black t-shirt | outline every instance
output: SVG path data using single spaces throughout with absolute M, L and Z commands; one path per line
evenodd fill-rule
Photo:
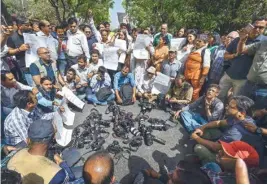
M 238 56 L 231 60 L 229 60 L 230 64 L 230 66 L 226 71 L 227 75 L 232 79 L 239 80 L 246 79 L 246 77 L 249 71 L 252 64 L 253 58 L 255 56 L 250 56 L 246 54 L 245 54 Z M 237 48 L 239 40 L 239 38 L 237 38 L 233 40 L 227 48 L 226 51 L 231 54 L 233 54 L 237 52 Z M 250 40 L 248 39 L 246 43 L 246 45 L 248 45 L 258 41 L 259 40 Z
M 18 32 L 14 32 L 12 36 L 8 38 L 7 42 L 7 46 L 14 49 L 19 48 L 23 43 L 24 45 L 24 39 L 22 34 L 21 36 Z M 18 60 L 18 63 L 20 67 L 25 67 L 25 51 L 22 51 L 20 52 L 15 55 L 17 60 Z

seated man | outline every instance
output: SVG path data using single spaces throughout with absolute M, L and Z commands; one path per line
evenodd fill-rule
M 37 99 L 35 95 L 30 91 L 25 90 L 21 90 L 14 95 L 14 101 L 16 106 L 12 111 L 7 117 L 4 123 L 4 133 L 7 145 L 16 146 L 26 146 L 26 140 L 28 136 L 28 134 L 27 130 L 34 120 L 41 119 L 48 120 L 53 119 L 54 113 L 44 114 L 40 110 L 36 108 L 37 103 Z
M 170 106 L 174 111 L 181 110 L 181 109 L 192 101 L 193 89 L 193 88 L 189 83 L 185 81 L 185 77 L 183 75 L 179 74 L 176 77 L 174 82 L 172 86 L 167 93 L 165 97 L 165 105 L 170 105 Z
M 15 106 L 15 102 L 13 100 L 13 96 L 20 90 L 29 90 L 33 92 L 34 94 L 38 93 L 38 92 L 37 88 L 35 88 L 28 86 L 24 85 L 21 83 L 16 81 L 15 77 L 14 76 L 10 71 L 2 70 L 1 73 L 1 104 L 3 109 L 3 113 L 7 116 L 12 110 Z
M 90 82 L 90 87 L 91 92 L 87 95 L 87 99 L 89 103 L 90 102 L 94 104 L 107 105 L 107 102 L 111 101 L 115 99 L 114 91 L 111 88 L 111 81 L 110 77 L 106 71 L 106 68 L 102 66 L 101 65 L 98 69 L 98 73 L 93 76 Z
M 150 102 L 154 100 L 153 99 L 157 97 L 156 95 L 153 97 L 151 90 L 152 90 L 154 80 L 155 80 L 156 69 L 152 66 L 147 69 L 147 74 L 145 75 L 143 80 L 136 85 L 138 91 L 136 95 L 138 96 L 136 97 L 148 99 Z
M 114 77 L 114 88 L 116 96 L 117 102 L 119 104 L 127 105 L 134 104 L 134 103 L 136 100 L 136 87 L 134 77 L 132 73 L 129 73 L 129 67 L 125 65 L 122 69 L 121 72 L 116 73 Z
M 75 64 L 71 66 L 76 72 L 77 77 L 76 78 L 79 82 L 76 86 L 76 90 L 77 94 L 76 94 L 79 98 L 83 100 L 86 96 L 86 94 L 88 90 L 88 84 L 89 80 L 88 78 L 89 72 L 90 72 L 88 67 L 87 66 L 87 60 L 86 56 L 82 55 L 78 57 L 78 64 Z
M 255 134 L 251 133 L 247 130 L 246 130 L 244 122 L 250 122 L 255 124 L 254 120 L 248 115 L 249 110 L 250 110 L 254 103 L 251 99 L 243 96 L 234 96 L 230 101 L 228 106 L 226 108 L 226 113 L 229 118 L 225 120 L 213 121 L 208 123 L 202 126 L 197 129 L 192 133 L 191 138 L 195 140 L 198 144 L 194 148 L 195 153 L 196 153 L 202 162 L 202 163 L 213 162 L 216 160 L 216 155 L 222 148 L 221 144 L 217 140 L 229 143 L 229 142 L 242 140 L 244 141 L 247 137 L 254 141 L 255 143 L 246 142 L 256 148 L 257 143 L 261 143 L 262 139 Z M 225 128 L 224 132 L 218 128 Z
M 205 95 L 201 97 L 196 101 L 176 112 L 175 117 L 176 118 L 180 115 L 181 120 L 183 124 L 183 125 L 188 133 L 191 134 L 194 130 L 202 125 L 204 125 L 208 122 L 217 120 L 222 118 L 224 107 L 223 103 L 216 97 L 219 95 L 220 87 L 216 84 L 211 84 L 208 89 Z
M 89 67 L 89 71 L 88 78 L 91 79 L 96 73 L 97 75 L 98 69 L 101 66 L 103 66 L 103 60 L 101 59 L 99 59 L 99 54 L 98 50 L 94 49 L 93 51 L 92 49 L 90 63 L 88 69 Z
M 76 71 L 72 68 L 71 68 L 67 70 L 66 75 L 64 78 L 64 83 L 65 81 L 66 87 L 67 87 L 75 93 L 76 93 L 76 81 L 77 83 L 76 76 Z
M 114 163 L 112 158 L 109 154 L 109 153 L 101 151 L 98 151 L 89 157 L 84 164 L 83 171 L 83 177 L 74 181 L 70 184 L 114 184 L 115 180 L 114 173 Z
M 52 60 L 48 49 L 43 47 L 39 47 L 37 51 L 39 58 L 38 60 L 31 64 L 29 69 L 32 76 L 34 82 L 36 86 L 39 86 L 40 84 L 40 79 L 43 77 L 48 76 L 51 78 L 53 85 L 56 89 L 59 89 L 60 88 L 58 83 L 60 83 L 63 87 L 65 84 L 61 75 L 57 68 L 56 63 L 56 61 Z
M 51 120 L 38 120 L 33 122 L 30 126 L 28 130 L 28 137 L 27 141 L 29 148 L 25 148 L 17 152 L 10 160 L 7 165 L 8 169 L 16 171 L 22 175 L 22 182 L 28 184 L 57 184 L 66 183 L 69 179 L 69 181 L 73 181 L 75 179 L 74 175 L 65 161 L 63 161 L 59 155 L 55 153 L 54 158 L 55 162 L 52 161 L 45 157 L 48 149 L 48 147 L 52 140 L 53 139 L 55 130 Z
M 59 104 L 55 99 L 56 91 L 53 87 L 51 79 L 48 77 L 43 77 L 42 79 L 41 77 L 40 84 L 41 84 L 38 88 L 39 92 L 36 96 L 38 101 L 38 106 L 44 113 L 48 113 L 53 112 L 58 108 Z M 62 107 L 60 107 L 61 110 L 65 109 Z
M 182 66 L 181 62 L 176 59 L 177 53 L 177 49 L 175 48 L 171 48 L 169 51 L 169 53 L 168 60 L 167 60 L 163 62 L 161 72 L 166 75 L 170 77 L 171 79 L 171 81 L 173 81 L 177 75 L 177 73 L 181 67 Z

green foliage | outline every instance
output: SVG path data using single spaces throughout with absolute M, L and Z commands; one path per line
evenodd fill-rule
M 128 0 L 128 13 L 136 26 L 141 27 L 146 27 L 154 24 L 157 28 L 164 22 L 168 23 L 170 29 L 173 31 L 183 26 L 190 28 L 198 28 L 203 30 L 216 31 L 223 33 L 239 28 L 252 21 L 252 19 L 258 16 L 267 16 L 267 0 L 144 0 Z M 127 0 L 124 0 L 123 4 L 125 8 Z

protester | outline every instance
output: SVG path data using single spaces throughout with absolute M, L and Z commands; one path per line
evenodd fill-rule
M 201 38 L 201 34 L 196 40 L 195 48 L 192 51 L 189 55 L 185 65 L 184 75 L 187 81 L 189 81 L 193 87 L 193 99 L 194 101 L 198 99 L 199 98 L 199 94 L 208 74 L 210 66 L 210 60 L 211 62 L 210 55 L 211 55 L 209 50 L 207 49 L 206 48 L 207 40 L 206 42 L 205 38 Z
M 11 112 L 14 107 L 15 109 L 15 103 L 13 100 L 13 96 L 20 90 L 29 90 L 33 92 L 33 94 L 37 94 L 39 89 L 24 85 L 21 83 L 16 81 L 13 74 L 9 71 L 3 70 L 1 72 L 1 104 L 3 111 L 3 112 L 6 116 Z M 2 116 L 4 116 L 3 114 Z
M 217 120 L 222 118 L 224 107 L 223 103 L 217 98 L 218 94 L 219 94 L 220 90 L 219 86 L 215 84 L 211 84 L 208 89 L 205 96 L 200 97 L 198 100 L 176 112 L 175 116 L 176 118 L 180 115 L 182 123 L 186 130 L 190 134 L 197 128 L 208 123 L 208 122 Z
M 156 69 L 152 66 L 150 66 L 147 70 L 147 72 L 143 79 L 143 81 L 139 82 L 136 83 L 137 92 L 136 95 L 137 97 L 142 98 L 149 100 L 149 102 L 152 102 L 156 97 L 157 96 L 152 94 L 152 89 L 155 78 L 156 73 Z
M 163 36 L 159 38 L 159 43 L 155 48 L 155 50 L 152 61 L 152 65 L 155 67 L 157 72 L 160 72 L 161 70 L 162 63 L 163 61 L 168 59 L 169 50 L 168 45 L 170 42 L 170 41 L 167 36 Z
M 186 83 L 185 78 L 183 75 L 179 74 L 178 74 L 175 79 L 172 85 L 167 93 L 165 97 L 165 102 L 164 100 L 165 106 L 170 106 L 171 109 L 175 111 L 181 110 L 184 107 L 191 102 L 193 93 L 193 89 L 191 85 L 187 82 Z
M 83 31 L 87 38 L 88 46 L 90 51 L 92 51 L 93 47 L 93 44 L 98 42 L 94 34 L 93 34 L 91 29 L 90 26 L 86 25 L 85 25 L 82 31 Z
M 66 87 L 67 87 L 71 90 L 76 94 L 76 89 L 77 81 L 78 81 L 76 77 L 76 71 L 72 68 L 68 69 L 68 70 L 65 77 L 64 76 L 64 81 L 66 85 Z
M 171 81 L 174 81 L 175 77 L 176 77 L 178 72 L 181 67 L 182 64 L 178 61 L 177 60 L 176 58 L 177 54 L 176 48 L 170 48 L 169 53 L 168 60 L 163 61 L 162 66 L 161 72 L 166 75 L 169 76 Z
M 185 38 L 187 35 L 186 36 L 187 32 L 187 31 L 185 27 L 180 28 L 177 32 L 176 31 L 175 38 Z
M 89 69 L 89 73 L 88 76 L 89 80 L 91 79 L 93 75 L 97 73 L 99 67 L 104 65 L 103 60 L 99 58 L 99 54 L 98 50 L 94 50 L 96 49 L 92 50 L 91 55 L 90 63 L 88 69 Z
M 172 39 L 172 35 L 169 33 L 168 32 L 168 25 L 166 24 L 162 24 L 161 27 L 161 32 L 160 32 L 156 34 L 155 33 L 153 44 L 154 47 L 157 47 L 160 43 L 160 39 L 163 37 L 167 37 L 166 40 L 169 40 L 169 42 L 165 43 L 169 46 L 170 46 L 170 40 Z
M 40 85 L 40 81 L 42 77 L 48 76 L 50 77 L 55 88 L 59 89 L 59 83 L 63 86 L 65 85 L 64 81 L 61 75 L 58 71 L 56 64 L 56 61 L 52 60 L 50 56 L 50 53 L 48 49 L 43 47 L 39 47 L 41 48 L 38 48 L 37 53 L 39 57 L 39 59 L 30 65 L 30 72 L 32 76 L 34 82 L 36 86 L 39 86 Z
M 0 32 L 1 45 L 0 60 L 0 64 L 1 70 L 10 70 L 8 63 L 6 58 L 9 51 L 9 49 L 6 44 L 6 43 L 8 39 L 13 33 L 13 27 L 11 26 L 6 26 L 8 27 L 1 25 L 1 34 Z
M 39 22 L 35 21 L 34 20 L 31 24 L 32 29 L 33 33 L 36 33 L 40 31 L 39 24 Z
M 129 67 L 124 65 L 121 71 L 121 72 L 116 73 L 114 79 L 114 88 L 116 96 L 116 99 L 118 104 L 127 105 L 133 104 L 136 100 L 136 87 L 133 75 L 132 73 L 129 73 Z
M 53 119 L 54 114 L 53 113 L 47 114 L 43 114 L 40 110 L 36 109 L 37 103 L 37 99 L 35 95 L 30 91 L 25 90 L 21 90 L 14 95 L 14 101 L 16 106 L 12 111 L 7 117 L 4 123 L 4 128 L 5 140 L 7 144 L 7 145 L 16 146 L 25 146 L 28 135 L 27 131 L 29 127 L 35 120 L 40 119 L 48 120 Z
M 68 39 L 67 44 L 68 64 L 68 68 L 73 65 L 78 63 L 78 57 L 81 55 L 85 55 L 88 60 L 89 60 L 90 56 L 90 53 L 87 40 L 85 35 L 81 31 L 77 29 L 78 22 L 77 19 L 73 18 L 70 18 L 68 21 L 69 29 L 67 32 L 67 37 Z
M 107 72 L 105 67 L 101 66 L 100 66 L 96 74 L 94 74 L 90 82 L 90 93 L 87 94 L 87 98 L 88 102 L 90 102 L 94 104 L 107 105 L 107 103 L 114 100 L 115 98 L 115 96 L 113 90 L 111 90 L 111 81 L 110 77 Z
M 10 160 L 7 165 L 8 169 L 14 170 L 22 175 L 22 182 L 28 184 L 49 184 L 59 184 L 66 183 L 75 179 L 74 175 L 65 161 L 63 161 L 59 154 L 55 154 L 54 157 L 55 162 L 45 157 L 50 143 L 54 136 L 54 127 L 52 121 L 36 120 L 30 125 L 27 133 L 28 137 L 27 141 L 29 148 L 25 148 L 17 152 Z

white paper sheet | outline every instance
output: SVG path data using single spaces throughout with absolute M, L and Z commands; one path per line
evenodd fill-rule
M 117 52 L 119 48 L 115 47 L 105 47 L 103 52 L 104 62 L 104 67 L 111 70 L 117 70 L 119 60 L 118 58 L 118 54 Z
M 149 45 L 152 39 L 151 36 L 144 34 L 138 34 L 136 40 L 134 44 L 134 48 L 135 50 L 144 49 Z
M 104 45 L 100 43 L 94 43 L 96 44 L 96 48 L 99 52 L 100 55 L 102 55 L 104 50 Z
M 149 52 L 145 49 L 136 49 L 138 50 L 133 50 L 133 56 L 137 59 L 149 59 L 150 57 Z
M 126 56 L 126 52 L 125 54 L 124 52 L 120 54 L 119 59 L 119 63 L 125 64 L 123 63 L 125 63 Z
M 64 97 L 76 106 L 81 109 L 83 109 L 83 108 L 85 104 L 85 103 L 78 98 L 71 90 L 66 87 L 63 87 L 62 90 L 63 95 L 64 93 Z
M 122 50 L 123 51 L 127 51 L 126 41 L 124 40 L 119 39 L 115 39 L 114 46 L 115 47 L 116 47 Z
M 56 138 L 57 143 L 62 146 L 65 146 L 69 144 L 72 138 L 72 135 L 73 129 L 66 129 L 64 126 L 60 137 L 61 138 Z
M 171 84 L 170 79 L 170 77 L 159 72 L 157 72 L 157 75 L 153 84 L 152 91 L 153 94 L 160 94 L 158 93 L 166 94 L 168 91 Z
M 64 107 L 65 110 L 62 114 L 61 112 L 62 119 L 64 123 L 65 124 L 69 126 L 72 126 L 74 124 L 75 114 L 75 113 L 70 110 L 65 100 L 63 100 L 62 103 L 62 105 L 60 106 Z
M 176 39 L 171 39 L 171 48 L 176 48 L 177 51 L 181 49 L 182 47 L 186 42 L 186 38 L 174 38 Z

